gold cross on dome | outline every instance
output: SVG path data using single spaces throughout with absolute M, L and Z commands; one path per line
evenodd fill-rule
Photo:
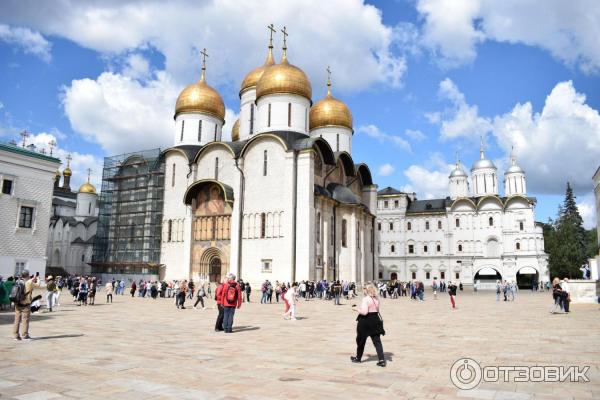
M 90 182 L 90 178 L 91 170 L 90 168 L 87 169 L 88 177 L 88 183 Z
M 205 69 L 206 63 L 206 58 L 209 56 L 207 52 L 206 53 L 206 48 L 203 48 L 203 50 L 199 52 L 202 56 L 203 69 Z
M 286 48 L 287 48 L 286 42 L 288 34 L 286 28 L 285 25 L 281 31 L 282 32 L 284 36 L 283 41 L 283 47 Z
M 273 35 L 276 31 L 275 27 L 274 26 L 272 22 L 267 28 L 270 30 L 270 46 L 272 46 L 273 36 Z
M 67 161 L 67 167 L 70 167 L 70 162 L 72 159 L 71 153 L 70 155 L 69 153 L 66 157 Z

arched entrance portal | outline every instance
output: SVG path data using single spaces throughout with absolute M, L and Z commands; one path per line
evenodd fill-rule
M 390 276 L 390 280 L 394 281 L 398 279 L 397 274 L 396 272 L 392 272 Z
M 231 242 L 231 216 L 233 204 L 233 191 L 229 186 L 214 180 L 203 180 L 196 182 L 189 187 L 184 197 L 184 202 L 191 206 L 193 215 L 192 220 L 192 253 L 190 269 L 190 278 L 215 282 L 220 282 L 221 278 L 229 271 L 229 265 Z
M 498 270 L 492 267 L 483 267 L 477 271 L 474 277 L 474 282 L 478 284 L 478 288 L 482 290 L 490 290 L 496 288 L 496 283 L 498 280 L 502 281 L 502 276 Z
M 539 273 L 535 268 L 531 267 L 524 267 L 518 270 L 516 275 L 518 288 L 521 289 L 533 289 L 534 285 L 538 286 L 539 282 Z

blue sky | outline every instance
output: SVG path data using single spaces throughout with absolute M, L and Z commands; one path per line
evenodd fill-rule
M 6 1 L 0 12 L 0 140 L 16 139 L 23 128 L 33 134 L 29 140 L 44 148 L 53 137 L 59 143 L 58 156 L 72 153 L 76 185 L 84 181 L 86 168 L 93 169 L 93 181 L 98 185 L 103 156 L 171 144 L 174 102 L 182 88 L 199 77 L 198 50 L 205 47 L 209 50 L 208 80 L 223 96 L 227 109 L 226 127 L 231 127 L 239 108 L 238 87 L 246 72 L 264 61 L 269 23 L 289 28 L 289 60 L 306 71 L 312 81 L 314 102 L 325 94 L 325 66 L 332 65 L 334 95 L 347 103 L 354 115 L 353 158 L 369 164 L 377 184 L 416 192 L 419 198 L 446 196 L 447 176 L 457 152 L 467 171 L 478 156 L 480 136 L 485 138 L 487 156 L 495 161 L 501 180 L 513 144 L 518 163 L 527 171 L 528 195 L 538 197 L 537 219 L 544 221 L 555 215 L 568 180 L 574 184 L 581 211 L 589 227 L 595 222 L 591 177 L 600 162 L 600 56 L 600 4 L 587 0 L 568 1 L 408 0 L 363 2 L 358 0 L 304 1 L 220 1 L 65 2 Z M 280 57 L 281 35 L 275 36 L 276 56 Z

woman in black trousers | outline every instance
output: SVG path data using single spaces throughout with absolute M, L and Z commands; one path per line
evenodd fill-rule
M 358 309 L 354 304 L 353 309 L 359 313 L 357 320 L 357 335 L 356 339 L 357 347 L 356 356 L 351 356 L 351 361 L 355 363 L 360 363 L 361 361 L 367 339 L 370 337 L 376 350 L 378 358 L 377 366 L 386 367 L 386 362 L 380 336 L 386 334 L 383 325 L 383 321 L 379 313 L 379 301 L 377 297 L 377 288 L 372 284 L 367 284 L 364 289 L 364 295 L 361 306 Z

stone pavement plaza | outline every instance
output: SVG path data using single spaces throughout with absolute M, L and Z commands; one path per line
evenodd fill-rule
M 103 293 L 99 292 L 96 307 L 76 307 L 65 289 L 58 312 L 37 314 L 32 317 L 31 332 L 36 339 L 29 342 L 16 342 L 11 339 L 12 313 L 0 312 L 0 398 L 31 399 L 74 398 L 97 399 L 354 399 L 422 398 L 427 399 L 600 399 L 600 314 L 598 305 L 573 305 L 571 315 L 550 315 L 551 295 L 520 291 L 516 302 L 496 302 L 494 293 L 459 293 L 456 311 L 450 311 L 448 295 L 443 293 L 436 302 L 428 292 L 424 304 L 405 299 L 383 300 L 381 309 L 387 333 L 382 339 L 388 361 L 387 368 L 377 368 L 374 348 L 368 341 L 363 364 L 350 364 L 349 359 L 355 348 L 355 315 L 350 308 L 352 301 L 336 307 L 329 301 L 300 301 L 297 321 L 284 321 L 281 316 L 283 305 L 246 304 L 235 314 L 234 334 L 228 335 L 213 332 L 216 311 L 212 300 L 206 310 L 187 309 L 177 311 L 171 299 L 145 299 L 116 296 L 113 305 L 105 305 Z M 484 365 L 589 365 L 589 383 L 482 383 L 475 390 L 461 391 L 452 385 L 449 376 L 450 366 L 461 357 L 469 357 Z

